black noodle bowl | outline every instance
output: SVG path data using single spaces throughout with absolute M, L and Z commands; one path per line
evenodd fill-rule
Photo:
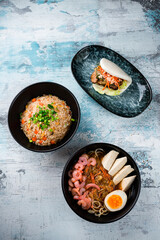
M 136 203 L 138 199 L 140 193 L 141 185 L 141 180 L 139 171 L 137 165 L 130 155 L 122 149 L 114 145 L 106 143 L 94 143 L 89 145 L 88 145 L 80 149 L 72 155 L 66 164 L 63 171 L 62 178 L 62 188 L 64 196 L 67 202 L 70 207 L 77 215 L 86 220 L 91 222 L 98 223 L 110 223 L 118 220 L 125 216 L 125 215 L 129 213 Z M 134 168 L 134 172 L 137 177 L 130 188 L 128 192 L 128 199 L 126 205 L 122 210 L 115 212 L 110 212 L 106 215 L 103 215 L 99 217 L 92 214 L 87 211 L 82 209 L 77 203 L 77 201 L 73 199 L 73 197 L 71 193 L 68 189 L 68 172 L 74 165 L 78 160 L 78 159 L 82 154 L 87 153 L 91 151 L 93 151 L 98 148 L 101 148 L 107 153 L 112 150 L 118 151 L 119 153 L 119 157 L 123 157 L 126 156 L 127 158 L 127 164 L 131 165 L 132 168 Z

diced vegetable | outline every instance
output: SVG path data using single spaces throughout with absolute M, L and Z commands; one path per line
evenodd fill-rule
M 48 104 L 48 108 L 53 109 L 54 107 L 50 104 Z
M 33 137 L 32 140 L 34 142 L 38 139 L 35 137 Z
M 95 182 L 94 176 L 92 172 L 90 172 L 90 175 L 92 183 L 96 183 Z
M 32 102 L 35 102 L 36 100 L 36 98 L 34 98 L 33 97 Z
M 25 120 L 23 118 L 21 122 L 22 122 L 23 125 L 25 122 Z

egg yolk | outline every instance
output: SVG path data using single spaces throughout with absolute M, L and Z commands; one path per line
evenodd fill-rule
M 108 198 L 107 202 L 108 206 L 113 209 L 117 209 L 117 208 L 121 207 L 122 203 L 123 203 L 122 198 L 118 195 L 112 195 Z

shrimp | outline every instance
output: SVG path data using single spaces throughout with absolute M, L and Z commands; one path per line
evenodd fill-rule
M 85 198 L 84 200 L 86 203 L 87 204 L 86 207 L 82 208 L 85 210 L 88 210 L 91 206 L 91 198 Z
M 80 157 L 78 161 L 78 163 L 79 163 L 85 166 L 86 164 L 87 166 L 87 158 L 83 157 Z
M 80 205 L 83 207 L 81 208 L 85 208 L 87 205 L 87 204 L 85 200 L 80 200 L 77 202 L 79 206 Z
M 96 164 L 96 159 L 92 157 L 93 158 L 89 158 L 88 161 L 87 165 L 90 166 L 90 165 L 95 166 Z
M 85 186 L 85 182 L 83 182 L 80 184 L 80 188 L 83 188 Z
M 78 170 L 74 170 L 73 173 L 73 177 L 75 180 L 79 180 L 82 179 L 82 173 Z
M 76 181 L 74 184 L 76 188 L 80 188 L 80 184 L 79 181 Z
M 82 163 L 79 163 L 75 164 L 75 169 L 82 171 L 84 169 L 84 165 L 80 164 Z
M 69 170 L 68 175 L 71 179 L 73 171 L 73 170 Z
M 86 190 L 86 189 L 82 187 L 79 191 L 81 196 L 82 194 L 83 196 L 83 194 Z
M 88 191 L 86 191 L 82 194 L 84 195 L 79 196 L 79 197 L 81 200 L 86 198 L 88 194 Z
M 72 187 L 69 186 L 68 189 L 70 192 L 72 189 Z
M 85 182 L 82 182 L 80 185 L 79 181 L 76 181 L 74 184 L 76 188 L 83 188 L 85 186 Z
M 74 187 L 74 185 L 72 181 L 71 180 L 70 178 L 68 181 L 68 183 L 70 187 Z
M 88 161 L 89 156 L 86 154 L 82 154 L 81 157 L 83 157 L 87 159 Z
M 85 182 L 87 178 L 87 176 L 82 176 L 83 183 L 84 182 Z
M 100 190 L 100 187 L 97 185 L 93 183 L 88 184 L 86 185 L 86 189 L 90 188 L 91 187 L 98 188 L 96 189 Z
M 77 181 L 75 178 L 71 178 L 71 180 L 73 183 Z
M 78 200 L 79 200 L 79 196 L 77 195 L 76 194 L 73 198 L 73 199 Z
M 89 198 L 85 198 L 83 199 L 78 201 L 78 205 L 81 205 L 84 210 L 88 210 L 91 206 L 91 199 Z
M 78 195 L 76 194 L 80 195 L 79 190 L 76 188 L 72 188 L 72 190 L 71 191 L 73 196 Z

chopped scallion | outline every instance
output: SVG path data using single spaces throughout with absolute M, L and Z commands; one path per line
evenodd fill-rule
M 33 114 L 33 117 L 30 118 L 29 122 L 33 121 L 34 124 L 38 124 L 36 125 L 41 128 L 43 130 L 49 127 L 50 125 L 50 121 L 54 121 L 58 119 L 59 119 L 56 111 L 54 111 L 54 107 L 50 104 L 48 104 L 48 108 L 50 109 L 46 109 L 46 107 L 41 108 L 40 106 L 36 106 L 39 108 L 39 112 L 35 112 L 37 113 Z
M 50 104 L 48 104 L 48 108 L 53 109 L 54 107 Z

